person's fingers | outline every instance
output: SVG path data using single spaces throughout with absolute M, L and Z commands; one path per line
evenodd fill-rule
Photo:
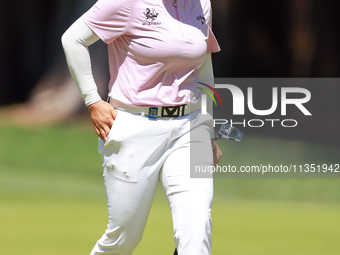
M 107 123 L 98 121 L 99 122 L 95 122 L 94 124 L 97 135 L 103 140 L 106 141 L 107 138 L 110 132 L 111 128 Z
M 102 140 L 106 141 L 107 137 L 108 137 L 108 133 L 106 133 L 103 129 L 101 132 L 101 136 L 100 136 Z
M 214 166 L 216 166 L 219 162 L 222 156 L 222 152 L 219 146 L 217 145 L 219 144 L 215 144 L 214 148 L 213 149 L 214 162 Z
M 92 121 L 93 126 L 95 130 L 95 131 L 100 139 L 105 140 L 105 131 L 104 133 L 103 128 L 98 125 L 99 124 L 94 121 Z
M 112 123 L 110 126 L 106 125 L 103 125 L 101 133 L 102 131 L 103 135 L 104 137 L 105 135 L 105 139 L 104 139 L 105 141 L 108 136 L 110 132 L 112 125 Z
M 97 134 L 102 140 L 106 141 L 116 117 L 117 117 L 117 113 L 113 106 L 107 102 L 101 101 L 97 103 L 96 103 L 91 107 L 89 108 L 92 122 L 94 127 Z
M 107 105 L 110 117 L 108 118 L 106 123 L 104 123 L 103 127 L 102 127 L 106 135 L 107 138 L 111 130 L 112 126 L 114 123 L 115 119 L 117 115 L 117 113 L 113 106 L 112 106 L 109 104 Z
M 94 127 L 95 131 L 99 138 L 103 139 L 102 136 L 100 128 L 97 127 L 94 122 L 92 122 Z

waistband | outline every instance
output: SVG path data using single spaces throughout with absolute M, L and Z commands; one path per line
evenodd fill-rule
M 110 99 L 110 103 L 114 108 L 118 109 L 135 114 L 139 114 L 143 117 L 147 117 L 150 119 L 156 119 L 157 117 L 166 118 L 171 118 L 184 116 L 189 114 L 190 113 L 201 109 L 201 104 L 200 100 L 195 104 L 190 104 L 175 106 L 144 107 L 140 107 L 128 106 L 118 101 L 111 98 Z

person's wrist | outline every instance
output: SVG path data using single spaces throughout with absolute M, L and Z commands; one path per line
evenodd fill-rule
M 212 148 L 214 149 L 217 143 L 215 139 L 213 138 L 212 137 L 211 142 Z
M 97 91 L 93 91 L 88 93 L 87 93 L 83 95 L 82 95 L 86 106 L 88 106 L 100 101 L 102 101 L 102 99 L 98 93 Z
M 87 106 L 89 110 L 93 108 L 95 106 L 101 103 L 103 100 L 100 100 L 96 102 Z

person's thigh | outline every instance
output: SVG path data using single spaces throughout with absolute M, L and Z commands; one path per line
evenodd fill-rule
M 104 170 L 104 177 L 107 199 L 109 222 L 108 227 L 101 239 L 97 243 L 92 251 L 91 255 L 104 254 L 116 254 L 125 255 L 132 254 L 132 252 L 141 240 L 148 216 L 157 186 L 158 180 L 158 175 L 154 176 L 149 176 L 149 178 L 141 179 L 137 182 L 129 182 L 121 180 L 112 175 L 109 171 Z
M 200 163 L 201 164 L 212 165 L 212 154 L 211 150 L 210 133 L 203 125 L 199 131 L 197 128 L 195 132 L 200 132 L 199 140 L 194 141 L 190 140 L 190 133 L 179 139 L 186 140 L 186 143 L 180 142 L 181 146 L 173 151 L 167 158 L 163 166 L 161 173 L 161 182 L 169 203 L 172 215 L 174 231 L 174 237 L 179 254 L 190 255 L 207 255 L 211 254 L 211 248 L 212 242 L 211 238 L 212 226 L 211 218 L 210 214 L 213 197 L 213 178 L 190 178 L 190 164 Z M 198 146 L 202 154 L 191 157 L 190 146 Z
M 104 254 L 115 254 L 126 255 L 131 254 L 134 249 L 141 240 L 158 182 L 159 176 L 159 170 L 163 164 L 162 157 L 167 148 L 164 145 L 169 135 L 168 129 L 170 125 L 164 121 L 159 121 L 155 122 L 149 121 L 145 118 L 124 112 L 118 112 L 118 117 L 113 126 L 106 142 L 99 141 L 99 150 L 102 154 L 104 173 L 104 178 L 107 200 L 109 221 L 108 228 L 102 237 L 97 243 L 93 249 L 91 255 Z

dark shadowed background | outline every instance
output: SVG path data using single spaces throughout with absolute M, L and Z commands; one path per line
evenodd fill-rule
M 340 77 L 340 18 L 338 14 L 340 10 L 340 3 L 336 1 L 323 1 L 305 0 L 297 1 L 241 0 L 237 1 L 215 0 L 211 2 L 213 7 L 213 29 L 222 49 L 219 53 L 213 55 L 215 77 Z M 45 1 L 40 0 L 30 1 L 16 0 L 14 1 L 0 1 L 0 106 L 7 106 L 23 103 L 27 104 L 6 108 L 3 112 L 14 118 L 34 120 L 38 122 L 60 122 L 86 110 L 68 72 L 60 41 L 60 37 L 70 24 L 94 4 L 94 0 L 71 0 Z M 308 85 L 313 93 L 309 107 L 319 114 L 313 116 L 313 123 L 326 123 L 330 118 L 335 119 L 331 125 L 323 125 L 324 130 L 332 139 L 315 139 L 316 129 L 305 130 L 294 138 L 322 143 L 338 144 L 340 140 L 338 133 L 338 118 L 340 107 L 337 98 L 340 93 L 340 86 L 336 83 L 326 88 L 315 85 Z M 91 49 L 95 77 L 101 94 L 106 99 L 108 74 L 106 47 L 104 43 L 98 41 Z M 267 95 L 269 91 L 262 87 L 256 88 L 257 95 Z M 255 133 L 259 130 L 249 130 L 246 132 Z M 273 131 L 262 129 L 267 133 Z

